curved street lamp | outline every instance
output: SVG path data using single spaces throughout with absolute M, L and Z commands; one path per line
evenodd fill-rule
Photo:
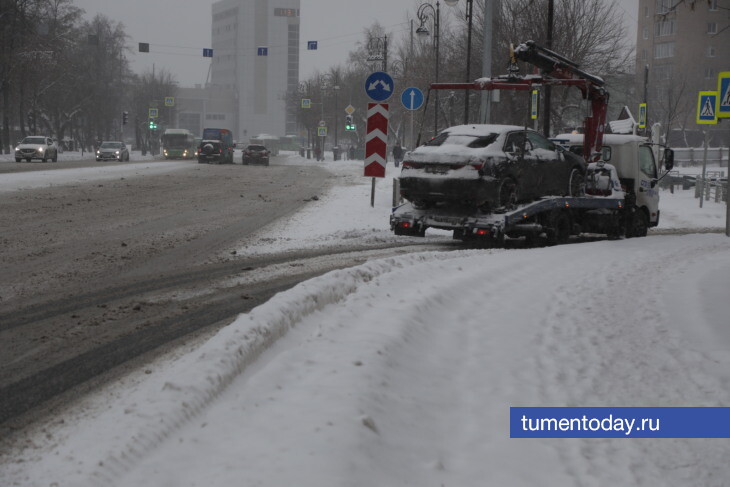
M 435 56 L 436 54 L 435 67 L 435 82 L 439 82 L 439 67 L 440 61 L 439 57 L 440 35 L 440 5 L 437 0 L 435 9 L 430 3 L 425 3 L 419 6 L 417 12 L 417 17 L 420 23 L 419 27 L 416 30 L 416 34 L 420 36 L 426 36 L 431 34 L 425 24 L 429 18 L 433 21 Z M 438 132 L 439 93 L 437 89 L 435 96 L 434 115 L 434 137 Z
M 466 17 L 468 28 L 467 38 L 466 81 L 468 83 L 472 83 L 470 70 L 471 52 L 472 27 L 473 9 L 473 0 L 466 0 Z M 468 124 L 469 106 L 469 90 L 466 90 L 464 117 L 464 124 Z M 447 5 L 452 7 L 458 4 L 460 0 L 443 0 Z

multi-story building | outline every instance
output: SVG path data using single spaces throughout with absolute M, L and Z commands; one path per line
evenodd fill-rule
M 698 145 L 702 143 L 700 129 L 695 122 L 698 91 L 717 90 L 718 73 L 730 70 L 730 0 L 639 0 L 636 60 L 639 97 L 646 91 L 649 124 L 662 123 L 663 132 L 669 134 L 669 142 L 674 145 Z M 728 127 L 710 128 L 714 145 L 727 145 L 730 138 Z
M 280 136 L 296 133 L 296 120 L 289 120 L 285 104 L 287 92 L 297 89 L 299 73 L 300 0 L 220 0 L 212 5 L 212 46 L 214 53 L 211 69 L 211 85 L 225 91 L 232 91 L 237 104 L 235 120 L 228 124 L 239 140 L 246 140 L 254 135 L 265 133 Z

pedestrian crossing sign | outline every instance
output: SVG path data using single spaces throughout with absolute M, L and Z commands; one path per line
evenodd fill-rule
M 697 115 L 696 124 L 717 124 L 717 119 L 716 112 L 718 93 L 715 91 L 700 91 L 699 94 L 697 110 Z
M 730 72 L 721 72 L 718 76 L 718 93 L 717 112 L 716 114 L 717 118 L 730 118 Z

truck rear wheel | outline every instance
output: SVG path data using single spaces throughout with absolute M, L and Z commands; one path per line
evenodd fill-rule
M 548 245 L 557 245 L 567 243 L 571 233 L 571 220 L 569 215 L 565 211 L 561 211 L 553 217 L 553 221 L 551 227 L 546 231 Z
M 637 209 L 631 216 L 627 225 L 625 234 L 627 238 L 638 237 L 645 237 L 648 232 L 648 219 L 646 214 L 642 209 Z

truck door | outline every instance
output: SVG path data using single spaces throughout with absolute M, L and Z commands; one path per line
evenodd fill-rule
M 659 194 L 655 186 L 658 175 L 656 163 L 652 149 L 650 145 L 639 145 L 639 180 L 637 185 L 638 189 L 636 196 L 638 207 L 644 207 L 648 210 L 650 225 L 656 225 L 658 218 L 658 212 Z

